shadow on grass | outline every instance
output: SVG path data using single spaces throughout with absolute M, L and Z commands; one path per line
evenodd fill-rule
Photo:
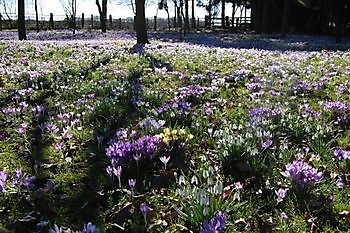
M 333 50 L 335 51 L 340 50 L 348 50 L 350 47 L 350 38 L 344 36 L 343 43 L 339 44 L 335 43 L 334 37 L 330 36 L 293 35 L 290 35 L 285 38 L 281 38 L 280 34 L 267 34 L 241 33 L 233 33 L 201 32 L 197 33 L 190 33 L 184 37 L 183 43 L 184 42 L 191 44 L 214 48 L 226 48 L 249 49 L 276 51 L 310 51 Z M 150 37 L 159 40 L 167 42 L 181 42 L 178 37 L 178 34 L 174 33 L 150 33 Z

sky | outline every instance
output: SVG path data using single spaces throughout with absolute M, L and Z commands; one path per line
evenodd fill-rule
M 50 13 L 54 13 L 54 18 L 64 18 L 64 11 L 62 5 L 60 1 L 69 2 L 69 0 L 38 0 L 39 16 L 41 18 L 43 17 L 48 18 Z M 131 8 L 128 4 L 131 0 L 109 0 L 108 3 L 108 15 L 112 15 L 113 18 L 122 18 L 133 17 L 134 14 Z M 84 11 L 85 17 L 92 14 L 98 16 L 98 10 L 94 0 L 77 0 L 78 5 L 77 10 L 77 15 L 80 16 Z M 156 15 L 160 18 L 167 18 L 166 10 L 157 10 L 157 4 L 149 4 L 146 8 L 146 17 L 152 17 Z M 34 18 L 34 0 L 25 0 L 27 5 L 26 10 L 27 17 Z M 17 0 L 0 0 L 0 1 L 6 1 L 10 12 L 16 13 Z M 204 18 L 206 11 L 202 8 L 196 7 L 195 14 L 196 18 Z M 227 4 L 226 11 L 227 16 L 232 16 L 232 4 Z M 170 17 L 174 17 L 172 0 L 168 0 L 170 10 Z M 3 6 L 0 6 L 0 12 L 3 13 L 4 11 Z M 124 5 L 120 2 L 124 1 Z

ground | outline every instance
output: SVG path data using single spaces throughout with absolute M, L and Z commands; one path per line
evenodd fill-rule
M 118 33 L 78 32 L 75 36 L 68 31 L 48 31 L 37 34 L 29 32 L 28 41 L 17 41 L 14 32 L 0 32 L 0 232 L 75 232 L 89 229 L 93 232 L 149 232 L 347 232 L 350 226 L 349 199 L 350 145 L 350 82 L 350 42 L 346 38 L 343 44 L 335 44 L 332 37 L 290 36 L 283 40 L 276 36 L 241 34 L 193 33 L 186 36 L 183 42 L 179 41 L 179 35 L 167 33 L 150 33 L 151 45 L 135 45 L 135 35 Z

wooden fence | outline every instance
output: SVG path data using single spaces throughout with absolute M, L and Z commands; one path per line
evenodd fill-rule
M 224 23 L 221 18 L 212 18 L 210 21 L 207 15 L 204 20 L 199 18 L 190 20 L 190 29 L 213 28 L 223 28 L 227 29 L 231 28 L 248 29 L 251 23 L 251 17 L 234 17 L 236 18 L 225 17 Z M 51 13 L 48 15 L 43 15 L 39 17 L 39 24 L 40 30 L 48 30 L 69 28 L 71 26 L 68 18 L 64 15 L 55 15 Z M 180 26 L 178 19 L 177 21 L 173 18 L 170 19 L 170 25 L 168 25 L 168 19 L 160 18 L 155 16 L 152 18 L 147 18 L 146 22 L 148 30 L 161 31 L 177 28 L 184 28 L 184 25 Z M 86 15 L 83 13 L 76 17 L 76 29 L 100 29 L 100 17 L 95 15 Z M 132 17 L 122 19 L 121 17 L 116 19 L 109 15 L 107 22 L 107 29 L 112 30 L 134 30 L 134 18 Z M 7 18 L 0 14 L 0 30 L 17 29 L 17 15 L 15 14 L 7 15 Z M 28 30 L 36 30 L 35 15 L 26 15 L 26 26 Z M 182 19 L 182 25 L 184 22 Z

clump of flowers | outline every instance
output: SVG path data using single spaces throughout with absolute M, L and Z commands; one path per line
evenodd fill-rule
M 180 130 L 174 129 L 167 128 L 163 129 L 163 132 L 155 136 L 158 138 L 165 144 L 168 145 L 175 142 L 179 142 L 182 143 L 191 141 L 194 137 L 193 135 L 184 129 L 178 129 Z
M 350 151 L 343 150 L 339 149 L 337 149 L 333 151 L 333 155 L 335 156 L 337 160 L 341 161 L 346 159 L 350 159 Z
M 205 221 L 204 221 L 200 230 L 199 233 L 220 233 L 224 231 L 227 221 L 225 215 L 220 211 L 219 211 L 214 218 L 212 218 L 209 222 Z
M 98 233 L 100 232 L 99 228 L 98 228 L 93 224 L 90 222 L 89 223 L 84 225 L 84 227 L 83 231 L 80 232 L 82 233 Z
M 84 224 L 84 229 L 81 231 L 77 231 L 80 233 L 100 233 L 100 232 L 99 228 L 98 228 L 93 224 L 90 222 L 86 224 Z M 49 229 L 49 233 L 60 233 L 67 232 L 63 230 L 62 227 L 60 227 L 55 224 L 53 227 L 54 228 Z M 71 232 L 70 230 L 69 232 Z
M 33 186 L 33 182 L 35 179 L 35 177 L 32 177 L 27 174 L 23 173 L 22 169 L 21 168 L 17 168 L 16 170 L 15 168 L 15 175 L 14 177 L 10 176 L 8 172 L 2 171 L 0 171 L 0 192 L 4 192 L 5 190 L 5 186 L 10 186 L 10 182 L 12 185 L 11 188 L 15 187 L 19 188 L 21 187 L 30 188 Z M 9 181 L 11 181 L 12 178 L 12 182 Z
M 308 185 L 316 182 L 321 180 L 323 177 L 323 173 L 318 171 L 316 168 L 314 168 L 306 162 L 305 161 L 297 160 L 298 161 L 293 161 L 293 162 L 286 165 L 286 171 L 280 173 L 285 177 L 289 178 L 296 184 L 300 187 L 304 187 Z
M 161 128 L 165 123 L 165 121 L 163 120 L 154 120 L 153 118 L 149 117 L 146 118 L 138 124 L 142 129 L 149 130 L 157 130 Z
M 120 164 L 124 161 L 130 160 L 134 156 L 139 156 L 143 155 L 151 157 L 156 152 L 158 148 L 159 140 L 157 137 L 149 135 L 144 135 L 137 137 L 137 132 L 131 132 L 129 135 L 126 130 L 126 132 L 117 132 L 118 140 L 116 141 L 112 141 L 109 146 L 106 150 L 106 155 L 111 159 L 117 164 Z

